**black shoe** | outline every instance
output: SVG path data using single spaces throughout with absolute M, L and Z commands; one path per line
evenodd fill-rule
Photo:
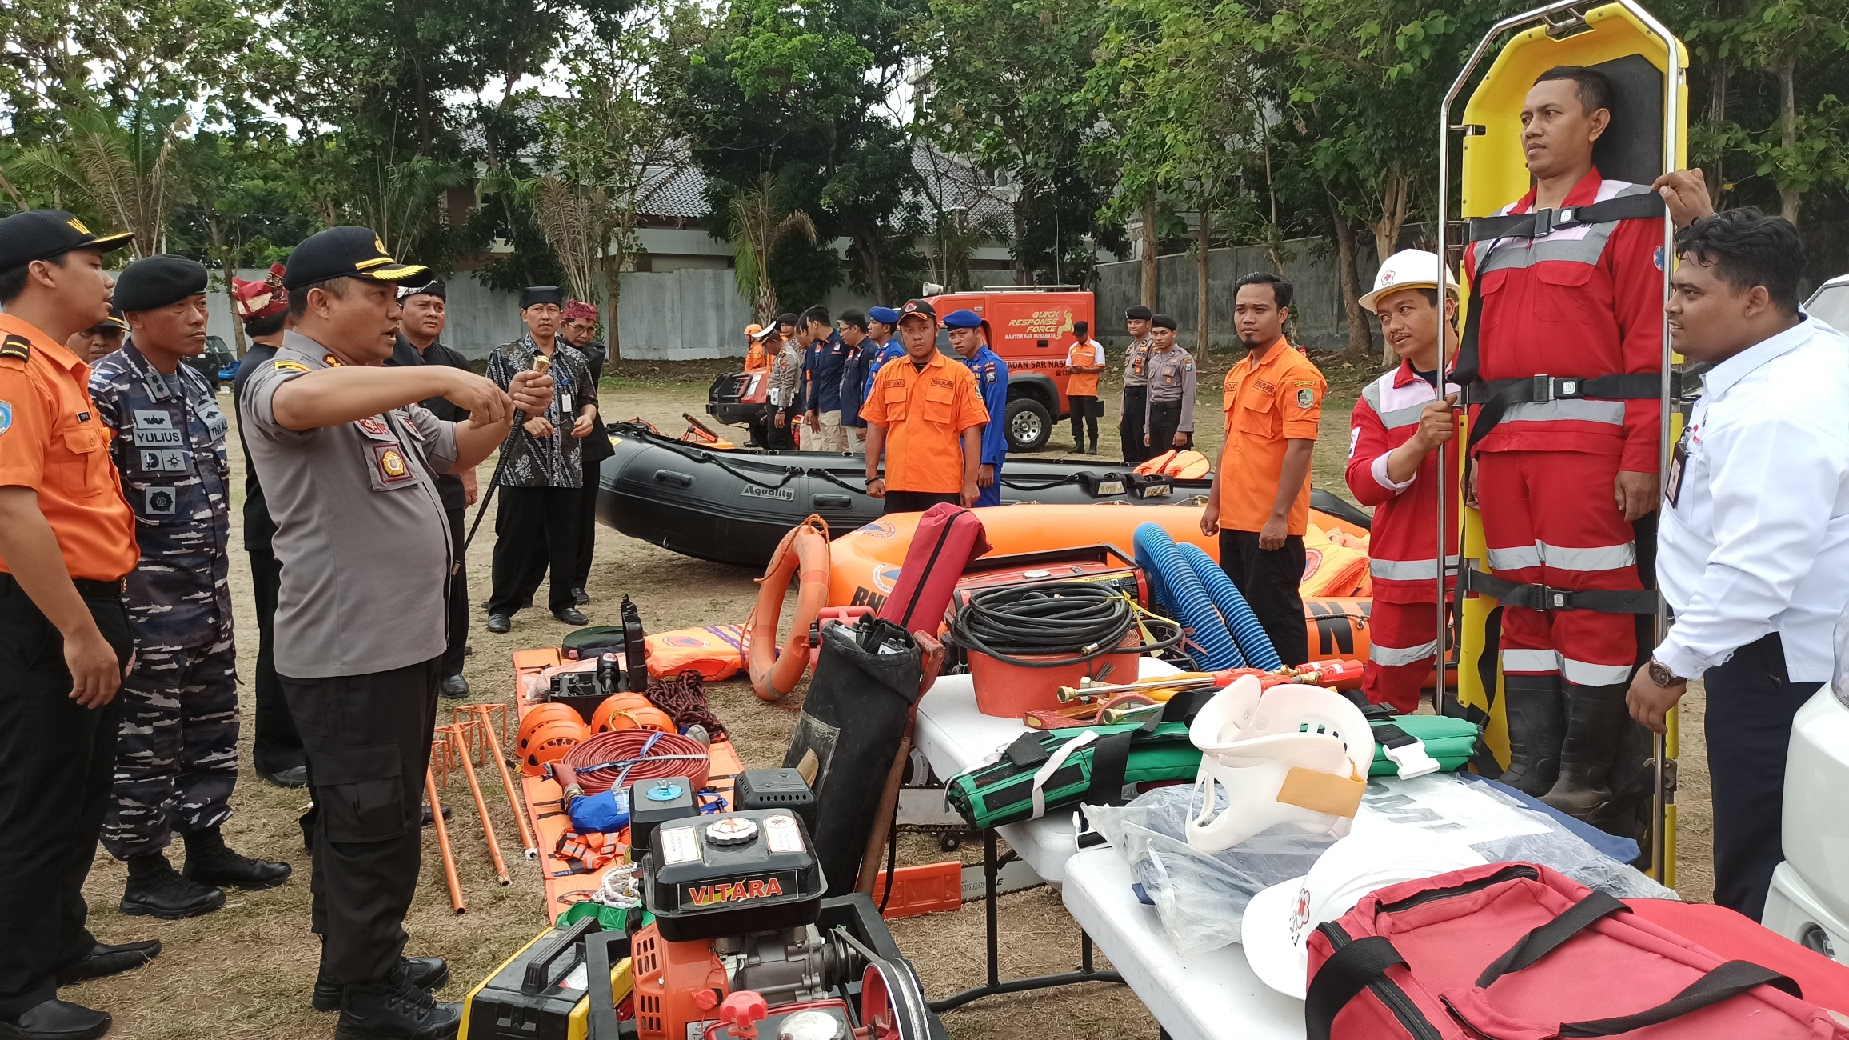
M 226 897 L 221 889 L 186 878 L 169 866 L 138 878 L 132 871 L 118 909 L 125 915 L 150 916 L 165 920 L 176 920 L 198 916 L 216 911 L 224 905 Z
M 400 958 L 400 964 L 410 984 L 425 991 L 439 990 L 448 983 L 450 976 L 448 965 L 442 958 Z M 327 981 L 318 974 L 311 1001 L 314 1011 L 329 1012 L 340 1010 L 343 986 Z
M 511 616 L 507 614 L 495 613 L 490 613 L 486 625 L 486 630 L 491 633 L 500 634 L 508 633 L 511 628 Z
M 435 1001 L 428 992 L 412 984 L 403 969 L 393 972 L 389 980 L 346 987 L 342 996 L 340 1017 L 335 1032 L 335 1040 L 443 1040 L 455 1036 L 461 1020 L 461 1004 Z
M 286 788 L 302 788 L 307 786 L 308 780 L 306 766 L 295 766 L 274 772 L 261 774 L 265 780 L 275 786 Z
M 90 952 L 80 959 L 58 969 L 54 975 L 59 986 L 72 985 L 83 981 L 105 977 L 138 968 L 158 955 L 162 948 L 159 939 L 113 945 L 97 943 Z
M 574 604 L 580 606 L 589 604 L 591 600 L 584 588 L 580 587 L 572 589 Z
M 559 621 L 569 625 L 578 626 L 588 625 L 589 618 L 574 606 L 553 611 L 553 616 Z
M 16 1018 L 0 1019 L 0 1038 L 11 1040 L 95 1040 L 106 1035 L 113 1022 L 109 1014 L 76 1004 L 55 999 L 49 999 L 27 1010 Z
M 433 822 L 433 816 L 429 803 L 422 804 L 421 823 L 421 827 L 427 827 L 431 826 Z M 444 806 L 442 811 L 445 822 L 449 822 L 452 818 L 452 811 L 449 806 Z
M 455 699 L 466 698 L 470 692 L 470 687 L 465 677 L 459 674 L 444 678 L 439 685 L 439 691 L 442 697 Z
M 187 857 L 182 875 L 185 879 L 202 884 L 237 888 L 243 890 L 263 890 L 281 885 L 292 875 L 292 867 L 287 863 L 263 860 L 238 854 L 225 845 L 217 827 L 186 835 Z

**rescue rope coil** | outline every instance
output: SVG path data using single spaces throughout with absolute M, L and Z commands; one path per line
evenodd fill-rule
M 710 764 L 707 748 L 692 738 L 660 731 L 632 729 L 594 734 L 580 742 L 564 755 L 564 761 L 575 773 L 580 786 L 586 795 L 596 794 L 643 780 L 689 777 L 695 792 L 708 783 Z
M 960 646 L 1011 665 L 1035 668 L 1050 668 L 1082 663 L 1100 656 L 1121 652 L 1125 641 L 1138 626 L 1138 611 L 1134 602 L 1118 592 L 1096 583 L 1072 582 L 994 588 L 977 592 L 953 617 L 950 636 Z M 1144 627 L 1142 653 L 1172 648 L 1181 640 L 1180 627 L 1166 619 L 1151 617 Z M 1155 635 L 1154 628 L 1172 629 L 1165 635 Z

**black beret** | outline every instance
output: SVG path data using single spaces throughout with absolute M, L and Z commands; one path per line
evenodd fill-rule
M 10 271 L 34 261 L 49 259 L 80 248 L 92 248 L 105 252 L 127 245 L 132 236 L 129 232 L 97 237 L 70 212 L 48 209 L 21 211 L 0 221 L 0 272 Z
M 548 304 L 562 307 L 565 302 L 564 294 L 559 286 L 529 286 L 523 289 L 520 296 L 519 308 L 523 311 L 533 306 Z
M 425 266 L 401 264 L 389 256 L 381 240 L 371 229 L 355 226 L 341 226 L 318 232 L 297 245 L 288 259 L 283 279 L 283 287 L 290 290 L 340 277 L 367 278 L 394 283 L 419 277 L 429 271 Z
M 794 326 L 798 324 L 799 320 L 796 314 L 787 312 L 777 316 L 775 320 L 775 324 L 782 325 L 789 325 Z
M 1139 304 L 1130 307 L 1125 311 L 1126 319 L 1131 320 L 1151 320 L 1152 316 L 1152 312 L 1150 308 Z
M 1178 329 L 1178 325 L 1176 320 L 1173 316 L 1163 313 L 1155 313 L 1150 320 L 1153 328 L 1164 328 L 1172 331 Z
M 208 272 L 204 265 L 185 257 L 172 254 L 162 254 L 132 262 L 117 278 L 113 303 L 125 313 L 158 309 L 205 292 L 208 280 Z

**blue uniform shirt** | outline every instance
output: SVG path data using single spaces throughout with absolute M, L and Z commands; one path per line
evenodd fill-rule
M 184 363 L 170 377 L 155 370 L 132 342 L 98 362 L 91 372 L 90 389 L 102 422 L 113 431 L 109 447 L 126 499 L 135 515 L 140 562 L 127 578 L 128 613 L 139 651 L 145 655 L 164 647 L 208 647 L 231 638 L 232 617 L 228 578 L 228 544 L 231 482 L 226 445 L 229 425 L 207 380 Z
M 961 359 L 973 372 L 990 418 L 983 431 L 980 464 L 995 466 L 995 484 L 981 490 L 976 506 L 1000 505 L 1000 479 L 1008 448 L 1005 419 L 1009 374 L 1006 364 L 985 344 L 973 357 Z
M 899 339 L 895 337 L 882 348 L 870 338 L 862 349 L 878 351 L 871 358 L 860 392 L 860 402 L 863 407 L 871 392 L 872 385 L 880 369 L 888 362 L 904 355 L 905 351 Z
M 866 388 L 869 384 L 868 372 L 871 366 L 873 353 L 878 347 L 870 338 L 864 338 L 857 348 L 849 348 L 849 355 L 844 365 L 840 382 L 841 424 L 845 427 L 865 428 L 867 422 L 859 417 L 860 406 L 864 404 Z
M 840 340 L 838 333 L 831 333 L 828 339 L 811 343 L 805 355 L 803 368 L 805 385 L 804 410 L 819 413 L 839 410 L 841 406 L 841 381 L 849 350 Z

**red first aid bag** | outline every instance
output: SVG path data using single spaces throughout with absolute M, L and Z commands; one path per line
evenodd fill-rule
M 1310 978 L 1306 1001 L 1307 1040 L 1524 1040 L 1616 1036 L 1645 1040 L 1848 1040 L 1849 1033 L 1824 1010 L 1802 999 L 1795 981 L 1749 961 L 1725 959 L 1641 917 L 1622 902 L 1532 863 L 1497 863 L 1390 886 L 1366 896 L 1346 916 L 1319 926 L 1308 938 Z
M 882 619 L 896 623 L 908 631 L 937 632 L 944 620 L 954 588 L 968 561 L 990 551 L 982 523 L 971 510 L 947 503 L 940 503 L 925 511 L 920 517 L 893 590 L 878 614 Z

